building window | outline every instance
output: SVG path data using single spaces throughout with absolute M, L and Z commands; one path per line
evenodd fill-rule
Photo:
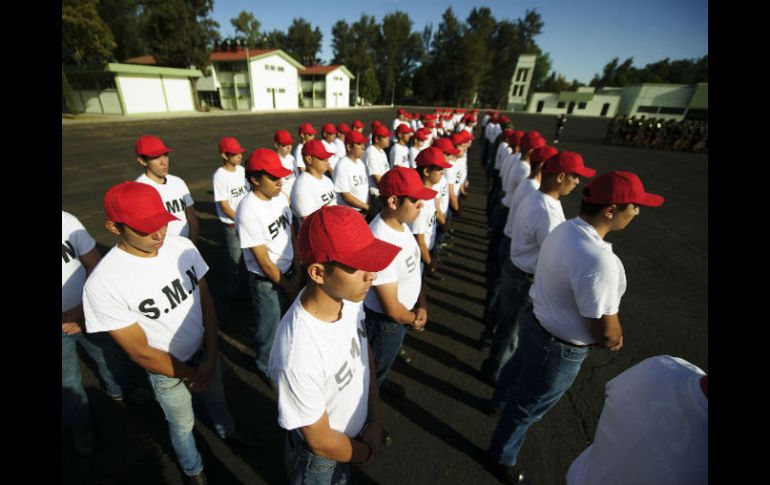
M 250 90 L 249 86 L 238 86 L 238 97 L 241 98 L 246 97 L 250 97 Z
M 269 93 L 273 92 L 272 91 L 272 88 L 269 88 L 268 86 L 267 91 Z
M 279 88 L 278 91 L 280 93 L 285 93 L 285 89 L 281 88 Z
M 578 105 L 578 109 L 586 109 L 587 102 L 579 102 Z
M 278 66 L 277 69 L 280 72 L 284 72 L 284 67 L 282 66 Z
M 216 64 L 217 71 L 222 72 L 238 72 L 246 70 L 246 66 L 245 62 L 222 62 Z
M 523 68 L 517 71 L 516 81 L 519 82 L 526 82 L 529 69 Z
M 564 101 L 559 101 L 557 104 L 557 108 L 565 108 L 566 104 Z
M 658 111 L 658 107 L 654 106 L 640 106 L 637 108 L 637 112 L 644 113 L 657 113 Z
M 661 107 L 659 113 L 662 114 L 666 114 L 681 115 L 685 113 L 685 109 L 683 108 L 671 107 Z

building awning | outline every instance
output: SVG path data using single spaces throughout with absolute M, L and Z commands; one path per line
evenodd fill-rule
M 70 67 L 65 67 L 65 72 L 80 73 L 96 73 L 111 72 L 119 74 L 154 75 L 164 75 L 164 76 L 185 78 L 194 77 L 202 77 L 202 72 L 197 69 L 187 69 L 140 65 L 114 63 L 110 63 L 100 67 L 90 67 L 86 68 Z
M 696 86 L 688 106 L 688 108 L 697 109 L 708 109 L 708 83 L 697 83 Z

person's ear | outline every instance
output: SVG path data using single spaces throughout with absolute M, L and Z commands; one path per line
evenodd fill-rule
M 115 235 L 121 236 L 121 233 L 118 227 L 115 222 L 108 220 L 106 221 L 105 222 L 105 227 L 107 231 Z
M 326 271 L 323 265 L 319 263 L 314 263 L 308 266 L 307 271 L 308 278 L 315 283 L 319 285 L 324 284 L 325 280 L 325 273 Z

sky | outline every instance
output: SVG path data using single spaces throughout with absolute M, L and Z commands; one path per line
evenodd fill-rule
M 445 0 L 333 0 L 329 1 L 289 0 L 282 2 L 259 0 L 214 0 L 214 9 L 211 17 L 219 23 L 222 37 L 232 36 L 235 32 L 229 20 L 244 10 L 250 12 L 260 21 L 263 33 L 274 29 L 286 31 L 295 17 L 304 17 L 314 28 L 319 26 L 323 34 L 322 49 L 319 56 L 324 63 L 329 63 L 333 57 L 331 28 L 336 21 L 343 19 L 352 24 L 363 14 L 374 16 L 378 24 L 387 13 L 405 11 L 413 22 L 413 31 L 420 32 L 431 23 L 435 32 L 447 7 L 451 5 L 455 16 L 463 23 L 474 7 L 489 7 L 495 19 L 515 21 L 524 17 L 527 9 L 537 9 L 544 22 L 543 32 L 534 38 L 543 51 L 550 54 L 553 70 L 565 76 L 569 82 L 575 79 L 587 84 L 595 74 L 600 74 L 606 64 L 617 56 L 621 62 L 633 56 L 634 66 L 639 68 L 668 57 L 672 60 L 700 58 L 708 53 L 708 0 L 502 0 L 454 0 L 450 2 Z

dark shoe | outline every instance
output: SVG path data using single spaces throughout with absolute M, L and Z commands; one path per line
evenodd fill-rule
M 92 423 L 80 430 L 74 429 L 74 446 L 79 455 L 84 456 L 90 455 L 94 450 L 96 443 L 96 437 L 93 424 Z
M 249 433 L 245 433 L 240 431 L 241 430 L 237 430 L 232 434 L 223 439 L 227 444 L 232 445 L 239 446 L 247 448 L 256 448 L 261 446 L 261 442 L 254 436 Z
M 407 364 L 411 362 L 411 358 L 408 354 L 404 348 L 401 348 L 399 352 L 399 353 L 398 357 Z
M 493 458 L 487 454 L 486 457 L 489 468 L 496 477 L 504 483 L 514 485 L 527 483 L 523 472 L 518 465 L 508 466 L 500 464 Z
M 404 387 L 388 380 L 383 382 L 380 388 L 380 394 L 386 395 L 397 398 L 404 398 L 406 394 Z
M 392 437 L 388 431 L 386 429 L 382 428 L 381 433 L 381 443 L 386 446 L 390 445 L 392 442 Z
M 490 349 L 491 347 L 491 341 L 483 337 L 481 338 L 480 338 L 477 345 L 480 350 L 485 351 Z
M 501 413 L 501 409 L 496 406 L 491 399 L 487 401 L 482 405 L 481 411 L 488 416 L 499 416 Z
M 199 474 L 192 476 L 187 476 L 186 483 L 189 485 L 207 485 L 208 483 L 205 473 L 202 470 Z

